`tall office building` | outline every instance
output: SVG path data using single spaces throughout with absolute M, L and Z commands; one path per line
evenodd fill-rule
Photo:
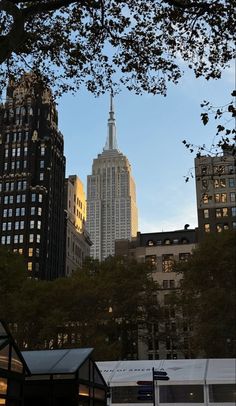
M 90 255 L 90 251 L 91 241 L 85 227 L 86 215 L 86 199 L 83 184 L 77 175 L 70 175 L 65 181 L 65 201 L 66 223 L 66 235 L 65 258 L 66 261 L 65 266 L 65 272 L 66 276 L 71 275 L 77 268 L 82 266 L 84 259 Z
M 236 229 L 236 177 L 235 154 L 235 146 L 224 146 L 222 152 L 222 154 L 217 156 L 203 156 L 195 158 L 195 171 L 197 198 L 198 219 L 199 231 L 199 237 L 203 238 L 206 233 L 213 232 L 221 232 L 224 230 L 229 230 Z
M 57 113 L 50 90 L 37 81 L 33 74 L 25 74 L 18 83 L 10 83 L 7 89 L 6 103 L 0 107 L 0 242 L 8 248 L 20 253 L 25 257 L 29 276 L 37 278 L 50 280 L 63 275 L 64 271 L 64 199 L 65 159 L 63 152 L 63 137 L 57 126 L 58 122 Z
M 92 174 L 87 177 L 87 228 L 93 243 L 91 250 L 91 256 L 100 260 L 102 260 L 115 253 L 115 240 L 124 238 L 129 239 L 137 235 L 138 221 L 136 199 L 135 184 L 131 174 L 131 167 L 127 157 L 118 150 L 116 135 L 116 125 L 114 111 L 113 97 L 111 96 L 109 117 L 108 122 L 108 132 L 106 144 L 101 154 L 93 161 Z

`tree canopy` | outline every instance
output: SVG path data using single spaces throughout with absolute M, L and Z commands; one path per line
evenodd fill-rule
M 175 270 L 180 271 L 183 277 L 181 285 L 180 300 L 179 304 L 183 307 L 183 312 L 192 329 L 191 340 L 191 352 L 196 355 L 202 355 L 206 357 L 220 358 L 221 357 L 235 357 L 236 353 L 236 322 L 235 317 L 236 295 L 235 287 L 236 285 L 236 253 L 235 248 L 236 236 L 236 232 L 227 231 L 223 233 L 213 234 L 208 235 L 195 251 L 190 259 L 187 263 L 178 263 Z
M 117 258 L 110 258 L 101 263 L 90 259 L 85 263 L 83 268 L 78 270 L 69 278 L 62 278 L 52 281 L 43 281 L 26 278 L 26 273 L 22 267 L 21 256 L 0 249 L 0 276 L 0 314 L 9 324 L 15 339 L 21 349 L 30 349 L 84 347 L 95 347 L 95 357 L 99 360 L 137 358 L 138 330 L 141 325 L 145 329 L 151 313 L 158 315 L 159 305 L 153 300 L 157 287 L 151 276 L 151 271 L 147 265 Z
M 232 60 L 234 51 L 233 38 L 235 32 L 234 1 L 230 0 L 81 0 L 36 0 L 32 1 L 0 0 L 0 90 L 4 87 L 8 76 L 18 77 L 26 70 L 31 70 L 43 76 L 50 87 L 56 84 L 59 92 L 78 89 L 83 83 L 93 93 L 98 94 L 121 83 L 137 93 L 146 92 L 166 94 L 167 81 L 177 83 L 183 72 L 183 61 L 194 70 L 196 77 L 203 76 L 207 79 L 220 77 L 222 69 Z

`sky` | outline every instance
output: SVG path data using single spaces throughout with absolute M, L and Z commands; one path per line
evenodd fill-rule
M 224 71 L 221 80 L 206 81 L 202 78 L 196 79 L 191 71 L 187 71 L 177 86 L 169 84 L 167 96 L 145 94 L 138 96 L 124 89 L 114 99 L 117 131 L 118 148 L 129 160 L 136 185 L 137 202 L 139 217 L 139 231 L 143 233 L 183 229 L 185 224 L 189 224 L 191 229 L 197 226 L 197 215 L 195 185 L 195 180 L 191 178 L 189 182 L 185 183 L 185 176 L 188 176 L 189 171 L 194 170 L 194 155 L 187 150 L 181 142 L 185 139 L 194 144 L 199 145 L 205 144 L 210 146 L 215 135 L 217 122 L 212 118 L 207 126 L 203 126 L 200 117 L 202 110 L 200 105 L 203 100 L 207 100 L 220 107 L 230 101 L 230 96 L 235 85 L 235 69 L 232 67 Z M 78 174 L 83 183 L 86 191 L 87 175 L 91 174 L 93 160 L 102 150 L 105 145 L 107 134 L 107 125 L 109 106 L 109 93 L 97 98 L 86 90 L 82 89 L 75 96 L 67 94 L 58 99 L 59 128 L 64 136 L 64 151 L 66 158 L 66 175 Z

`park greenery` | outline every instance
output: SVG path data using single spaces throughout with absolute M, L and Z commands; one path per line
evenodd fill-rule
M 0 310 L 1 318 L 7 321 L 18 344 L 21 349 L 63 348 L 76 347 L 94 347 L 96 360 L 129 359 L 137 359 L 138 335 L 143 341 L 150 342 L 153 327 L 168 322 L 167 308 L 157 303 L 158 284 L 153 281 L 152 274 L 153 270 L 148 265 L 123 258 L 111 257 L 102 263 L 88 258 L 82 269 L 78 269 L 71 277 L 58 279 L 53 281 L 44 281 L 27 278 L 24 261 L 21 256 L 0 248 Z M 177 263 L 175 270 L 183 275 L 179 291 L 170 298 L 170 310 L 175 307 L 177 326 L 187 324 L 189 328 L 189 357 L 231 357 L 236 355 L 235 330 L 236 276 L 235 232 L 227 232 L 209 235 L 197 248 L 188 262 Z M 181 351 L 183 329 L 177 330 L 174 339 Z M 159 329 L 158 340 L 166 340 L 166 334 Z
M 236 252 L 235 248 L 236 242 L 236 232 L 228 232 L 213 234 L 209 234 L 193 253 L 189 261 L 176 264 L 176 272 L 180 272 L 183 276 L 179 293 L 177 299 L 178 306 L 182 309 L 186 320 L 191 327 L 190 346 L 193 354 L 206 356 L 210 358 L 236 357 L 236 322 L 235 318 L 236 298 Z
M 89 91 L 97 95 L 118 86 L 123 85 L 138 94 L 145 92 L 156 94 L 166 94 L 168 82 L 177 83 L 182 75 L 185 66 L 193 70 L 196 77 L 202 76 L 208 79 L 220 78 L 223 69 L 228 66 L 233 59 L 235 50 L 234 45 L 235 24 L 233 0 L 62 0 L 0 0 L 0 89 L 4 88 L 9 77 L 18 78 L 25 71 L 32 71 L 44 78 L 44 82 L 61 92 L 77 90 L 84 84 Z

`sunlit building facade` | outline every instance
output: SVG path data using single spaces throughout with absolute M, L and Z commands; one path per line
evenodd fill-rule
M 114 111 L 113 99 L 111 96 L 110 109 L 108 123 L 108 134 L 106 144 L 102 153 L 98 155 L 96 159 L 94 159 L 92 167 L 92 174 L 87 177 L 87 228 L 93 244 L 91 248 L 91 257 L 102 260 L 115 253 L 115 240 L 124 238 L 129 239 L 136 235 L 138 227 L 138 218 L 136 202 L 136 198 L 135 183 L 132 177 L 130 164 L 126 156 L 120 152 L 117 145 L 116 132 L 116 125 Z
M 91 241 L 85 227 L 86 215 L 86 198 L 83 183 L 77 175 L 70 175 L 65 181 L 65 203 L 66 225 L 65 261 L 66 259 L 65 268 L 66 277 L 70 275 L 78 268 L 82 266 L 84 261 L 90 254 Z

